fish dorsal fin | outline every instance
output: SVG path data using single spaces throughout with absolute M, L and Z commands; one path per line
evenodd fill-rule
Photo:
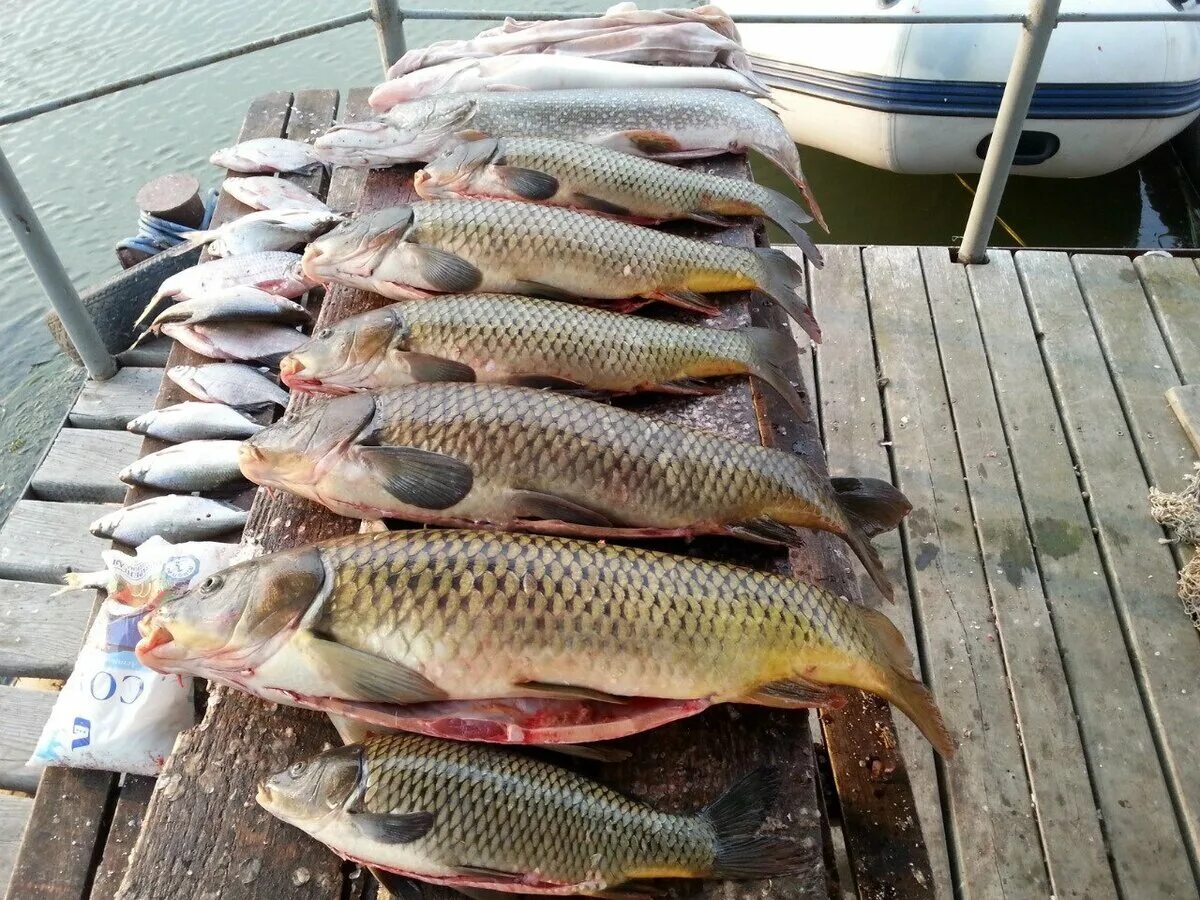
M 527 200 L 539 201 L 551 199 L 559 191 L 559 181 L 549 174 L 533 169 L 504 165 L 493 165 L 492 170 L 500 182 L 515 194 Z
M 586 700 L 614 704 L 623 704 L 627 702 L 626 698 L 581 686 L 567 685 L 536 681 L 522 681 L 515 685 L 525 693 L 549 699 L 580 700 Z
M 557 520 L 574 524 L 601 527 L 609 527 L 614 524 L 606 515 L 570 500 L 543 492 L 517 489 L 510 493 L 512 513 L 520 518 L 550 520 Z
M 800 708 L 841 706 L 845 703 L 845 695 L 835 689 L 800 678 L 794 678 L 774 682 L 761 686 L 751 695 L 743 699 L 746 702 L 776 708 Z
M 483 274 L 477 267 L 468 261 L 452 253 L 437 248 L 420 245 L 415 254 L 420 261 L 419 268 L 420 276 L 428 286 L 434 290 L 446 293 L 468 293 L 477 289 L 483 281 Z
M 420 703 L 447 699 L 449 695 L 418 672 L 402 664 L 305 632 L 307 636 L 303 649 L 318 670 L 352 700 L 394 704 Z
M 387 844 L 404 844 L 411 843 L 425 836 L 432 829 L 435 819 L 435 813 L 427 811 L 397 814 L 351 813 L 351 822 L 361 833 L 373 840 Z
M 410 374 L 415 381 L 423 383 L 434 382 L 474 382 L 476 378 L 475 370 L 470 366 L 455 360 L 412 351 L 396 351 L 407 365 Z
M 473 471 L 469 465 L 453 457 L 413 447 L 369 447 L 359 446 L 356 452 L 363 463 L 390 494 L 403 503 L 424 509 L 440 510 L 452 507 L 466 497 L 473 485 Z

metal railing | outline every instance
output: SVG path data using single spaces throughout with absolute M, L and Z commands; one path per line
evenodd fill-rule
M 914 13 L 818 14 L 747 14 L 733 17 L 740 24 L 1018 24 L 1022 27 L 958 256 L 960 263 L 986 263 L 987 245 L 1013 163 L 1014 155 L 1052 33 L 1059 23 L 1200 21 L 1200 11 L 1171 8 L 1158 13 L 1060 12 L 1061 0 L 1030 0 L 1029 12 L 943 15 Z M 506 18 L 569 19 L 582 14 L 519 10 L 404 9 L 395 0 L 371 0 L 369 8 L 71 94 L 36 103 L 0 115 L 0 127 L 244 55 L 366 21 L 374 21 L 384 70 L 406 51 L 405 25 L 407 21 L 494 21 Z M 89 317 L 6 158 L 0 148 L 0 208 L 92 378 L 102 380 L 115 373 L 116 364 Z

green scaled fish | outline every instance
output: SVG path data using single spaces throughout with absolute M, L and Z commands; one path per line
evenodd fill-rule
M 387 887 L 406 876 L 458 889 L 526 894 L 643 897 L 658 892 L 646 879 L 667 878 L 758 879 L 800 872 L 808 860 L 799 843 L 771 834 L 756 835 L 778 790 L 778 779 L 769 769 L 751 773 L 705 810 L 692 815 L 663 813 L 580 775 L 545 762 L 475 744 L 454 743 L 421 736 L 389 735 L 326 751 L 263 780 L 256 799 L 268 812 L 308 833 L 342 857 L 371 868 Z
M 474 381 L 628 394 L 644 390 L 693 395 L 710 391 L 697 379 L 748 373 L 768 384 L 803 418 L 808 416 L 783 368 L 798 352 L 790 337 L 762 328 L 722 330 L 662 321 L 516 295 L 472 294 L 446 296 L 400 303 L 354 316 L 317 332 L 310 341 L 282 359 L 281 378 L 293 390 L 328 393 L 386 389 L 429 381 Z

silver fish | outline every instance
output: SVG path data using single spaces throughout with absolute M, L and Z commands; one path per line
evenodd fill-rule
M 152 498 L 108 513 L 91 523 L 88 530 L 95 536 L 114 540 L 135 547 L 156 535 L 172 542 L 209 539 L 244 527 L 249 512 L 223 502 L 197 496 L 172 494 Z
M 194 366 L 178 365 L 167 369 L 167 377 L 201 401 L 221 403 L 237 408 L 252 408 L 274 403 L 286 408 L 289 394 L 274 382 L 252 367 L 238 363 L 225 362 Z
M 257 210 L 296 210 L 329 211 L 329 207 L 322 201 L 306 189 L 284 179 L 271 176 L 254 176 L 242 177 L 230 176 L 225 179 L 221 186 L 224 191 L 240 202 Z
M 239 469 L 240 440 L 196 440 L 175 445 L 142 457 L 123 469 L 117 477 L 125 483 L 159 490 L 184 492 L 221 490 L 246 482 Z
M 229 322 L 206 324 L 195 324 L 180 322 L 161 325 L 161 332 L 200 355 L 212 359 L 239 362 L 257 362 L 274 367 L 286 355 L 307 341 L 307 336 L 291 327 L 259 322 Z
M 195 297 L 175 304 L 158 315 L 150 327 L 156 329 L 168 323 L 182 323 L 190 325 L 249 321 L 293 325 L 302 325 L 311 322 L 311 316 L 306 309 L 294 301 L 250 287 L 238 287 Z
M 240 439 L 252 436 L 264 427 L 233 408 L 219 403 L 208 403 L 196 401 L 186 401 L 166 407 L 150 410 L 130 421 L 126 427 L 129 432 L 172 442 L 180 442 L 211 439 Z
M 225 169 L 242 173 L 309 172 L 321 167 L 323 163 L 313 146 L 303 142 L 280 138 L 255 138 L 240 143 L 235 146 L 219 149 L 210 155 L 210 162 Z
M 328 211 L 304 210 L 265 210 L 249 214 L 230 221 L 216 229 L 184 232 L 184 237 L 197 244 L 207 244 L 210 255 L 218 257 L 233 256 L 275 250 L 287 250 L 304 243 L 343 220 L 341 215 Z
M 139 317 L 136 324 L 140 324 L 152 314 L 163 300 L 181 301 L 238 287 L 251 287 L 278 296 L 292 298 L 300 296 L 315 285 L 305 278 L 300 268 L 300 254 L 281 251 L 268 251 L 221 259 L 211 260 L 181 271 L 164 280 Z

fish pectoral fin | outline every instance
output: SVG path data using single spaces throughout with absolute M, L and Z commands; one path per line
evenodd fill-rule
M 593 745 L 555 744 L 532 744 L 538 749 L 577 759 L 606 763 L 613 763 L 625 761 L 633 757 L 630 751 Z
M 528 373 L 517 373 L 506 378 L 505 382 L 511 385 L 542 389 L 567 390 L 577 390 L 583 387 L 582 383 L 558 376 Z
M 627 702 L 627 698 L 580 686 L 558 684 L 546 682 L 532 681 L 523 681 L 515 684 L 523 691 L 532 695 L 548 699 L 578 700 L 593 701 L 614 704 L 623 704 Z
M 354 700 L 394 704 L 422 703 L 449 699 L 447 694 L 418 672 L 400 663 L 354 649 L 339 643 L 308 633 L 306 652 L 325 676 Z
M 468 495 L 473 485 L 473 471 L 469 465 L 453 457 L 413 447 L 372 447 L 358 446 L 356 451 L 361 461 L 382 483 L 387 492 L 403 503 L 424 509 L 441 510 L 455 505 Z
M 588 194 L 576 193 L 574 197 L 575 202 L 582 208 L 608 215 L 626 217 L 632 215 L 631 209 Z
M 559 190 L 559 181 L 551 175 L 534 169 L 504 165 L 493 165 L 491 169 L 503 184 L 514 193 L 525 199 L 534 201 L 547 200 L 553 197 Z
M 719 307 L 711 302 L 703 295 L 697 292 L 685 289 L 677 289 L 673 290 L 661 290 L 645 295 L 648 299 L 668 303 L 672 305 L 708 316 L 714 316 L 720 313 Z
M 845 703 L 845 695 L 836 689 L 800 678 L 792 678 L 769 683 L 760 687 L 752 694 L 744 698 L 742 702 L 765 706 L 785 709 L 839 706 Z
M 401 355 L 415 381 L 424 383 L 431 382 L 475 382 L 476 374 L 472 367 L 458 361 L 418 352 L 402 351 Z
M 510 499 L 512 514 L 520 518 L 533 519 L 558 520 L 574 524 L 601 527 L 610 527 L 614 525 L 611 519 L 601 513 L 564 498 L 537 491 L 517 489 L 510 492 Z
M 576 295 L 566 290 L 540 282 L 528 280 L 519 280 L 514 283 L 514 290 L 519 293 L 539 296 L 551 299 L 567 301 L 574 301 L 578 299 Z
M 696 212 L 694 211 L 688 214 L 688 218 L 692 221 L 718 227 L 732 227 L 741 224 L 735 218 L 718 214 L 705 212 Z
M 640 152 L 649 155 L 680 152 L 682 148 L 678 140 L 667 133 L 645 129 L 631 129 L 618 133 Z
M 419 267 L 420 276 L 431 289 L 447 293 L 468 293 L 474 291 L 482 284 L 483 274 L 477 267 L 468 261 L 452 253 L 436 248 L 422 245 L 414 249 L 414 255 L 420 260 Z
M 431 829 L 435 820 L 435 814 L 429 810 L 411 813 L 398 814 L 350 813 L 350 821 L 364 836 L 384 844 L 404 844 L 411 843 L 425 836 Z
M 688 378 L 683 378 L 654 385 L 654 389 L 662 393 L 686 396 L 701 396 L 714 395 L 720 393 L 721 389 L 696 379 Z

